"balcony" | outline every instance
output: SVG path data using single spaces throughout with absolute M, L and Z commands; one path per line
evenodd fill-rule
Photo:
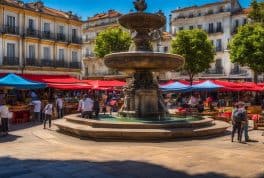
M 6 34 L 10 34 L 19 35 L 19 27 L 15 26 L 5 25 L 3 27 L 3 33 Z
M 26 31 L 25 37 L 26 36 L 28 37 L 39 38 L 39 31 L 32 29 L 28 28 Z
M 96 56 L 95 53 L 87 53 L 83 55 L 85 56 L 83 57 L 87 58 L 91 58 Z
M 206 32 L 209 34 L 219 33 L 223 33 L 223 28 L 218 28 L 216 29 L 210 29 Z
M 66 61 L 59 59 L 55 61 L 55 67 L 60 68 L 68 68 L 68 65 Z
M 44 67 L 54 67 L 54 63 L 53 60 L 49 59 L 42 59 L 41 62 L 41 66 Z
M 73 36 L 72 36 L 69 41 L 70 43 L 81 44 L 82 43 L 82 39 L 81 38 L 76 36 L 77 37 Z
M 11 57 L 5 56 L 3 59 L 3 65 L 12 66 L 18 66 L 19 64 L 19 58 L 17 57 Z
M 78 69 L 82 68 L 81 67 L 81 63 L 79 62 L 70 62 L 69 68 Z
M 54 35 L 54 33 L 48 32 L 42 32 L 41 34 L 41 38 L 44 39 L 51 40 L 55 40 Z
M 34 58 L 26 58 L 26 62 L 25 65 L 28 66 L 38 66 L 37 60 Z
M 210 75 L 224 75 L 223 67 L 219 67 L 212 69 L 207 69 L 209 70 L 205 71 L 205 74 Z
M 57 36 L 57 41 L 63 42 L 67 42 L 66 35 L 64 34 L 58 33 Z
M 231 69 L 230 75 L 234 75 L 247 76 L 248 75 L 248 71 L 244 69 L 236 68 L 232 68 L 234 69 Z

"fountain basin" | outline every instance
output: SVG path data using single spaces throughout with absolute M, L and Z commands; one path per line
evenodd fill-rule
M 134 70 L 132 71 L 141 70 L 161 71 L 168 70 L 175 70 L 177 69 L 184 64 L 184 59 L 182 56 L 174 54 L 161 53 L 157 52 L 150 52 L 137 51 L 133 52 L 127 52 L 115 53 L 107 55 L 104 57 L 105 61 L 105 64 L 107 67 L 123 71 L 127 71 Z
M 118 21 L 124 27 L 128 29 L 136 30 L 141 29 L 150 29 L 148 30 L 158 29 L 162 27 L 166 24 L 166 20 L 163 16 L 156 14 L 146 13 L 140 12 L 136 12 L 138 13 L 132 13 L 121 16 Z M 143 24 L 144 22 L 144 26 Z

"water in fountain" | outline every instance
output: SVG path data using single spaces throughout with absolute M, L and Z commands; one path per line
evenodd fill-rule
M 125 108 L 119 113 L 125 117 L 133 117 L 143 119 L 153 120 L 153 121 L 167 118 L 166 117 L 167 110 L 165 106 L 160 92 L 158 83 L 156 79 L 153 75 L 153 72 L 158 71 L 176 70 L 182 66 L 184 62 L 184 58 L 178 55 L 154 52 L 153 53 L 151 43 L 152 39 L 150 33 L 161 28 L 165 25 L 166 21 L 165 17 L 159 14 L 145 13 L 147 6 L 144 0 L 138 0 L 134 2 L 136 12 L 127 14 L 120 17 L 119 20 L 120 25 L 136 33 L 133 39 L 136 47 L 135 51 L 115 53 L 105 56 L 105 63 L 107 67 L 130 73 L 131 78 L 124 89 L 125 97 Z

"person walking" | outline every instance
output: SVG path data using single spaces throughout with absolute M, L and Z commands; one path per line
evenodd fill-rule
M 81 112 L 81 116 L 83 119 L 83 112 L 82 108 L 83 100 L 84 99 L 83 96 L 80 96 L 78 104 L 78 108 L 77 111 L 80 112 Z
M 41 102 L 38 98 L 34 98 L 32 102 L 30 103 L 34 106 L 33 113 L 34 111 L 33 118 L 34 116 L 33 120 L 36 121 L 42 122 L 41 119 Z
M 46 129 L 46 123 L 48 120 L 49 124 L 49 128 L 51 128 L 51 122 L 53 110 L 53 105 L 51 100 L 49 100 L 47 105 L 45 107 L 43 111 L 45 116 L 44 117 L 44 129 Z
M 247 109 L 249 108 L 245 107 L 245 112 L 244 110 L 245 114 L 245 119 L 246 120 L 242 121 L 242 128 L 241 132 L 243 132 L 240 134 L 244 133 L 245 141 L 246 142 L 250 141 L 248 132 L 249 122 L 248 116 L 247 113 Z
M 92 117 L 92 115 L 94 102 L 87 94 L 84 96 L 84 99 L 82 103 L 82 105 L 83 117 L 86 118 L 88 117 L 90 120 Z
M 246 115 L 246 113 L 244 107 L 244 103 L 241 102 L 237 103 L 232 113 L 232 123 L 233 127 L 232 131 L 231 140 L 233 143 L 235 134 L 237 131 L 238 137 L 238 141 L 241 142 L 242 136 L 242 122 L 245 121 Z
M 95 118 L 98 119 L 99 118 L 100 106 L 99 100 L 98 97 L 95 97 L 93 106 L 93 110 L 95 114 Z
M 64 103 L 62 98 L 61 95 L 58 95 L 57 100 L 56 98 L 56 102 L 57 116 L 58 120 L 59 119 L 63 117 L 63 109 Z
M 9 128 L 8 125 L 9 109 L 5 103 L 5 101 L 2 101 L 2 104 L 0 106 L 0 114 L 2 129 L 3 135 L 6 136 L 8 135 Z

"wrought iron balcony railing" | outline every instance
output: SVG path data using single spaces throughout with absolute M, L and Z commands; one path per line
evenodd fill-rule
M 18 57 L 14 57 L 4 56 L 3 61 L 3 65 L 14 66 L 18 66 L 19 64 L 19 58 Z

